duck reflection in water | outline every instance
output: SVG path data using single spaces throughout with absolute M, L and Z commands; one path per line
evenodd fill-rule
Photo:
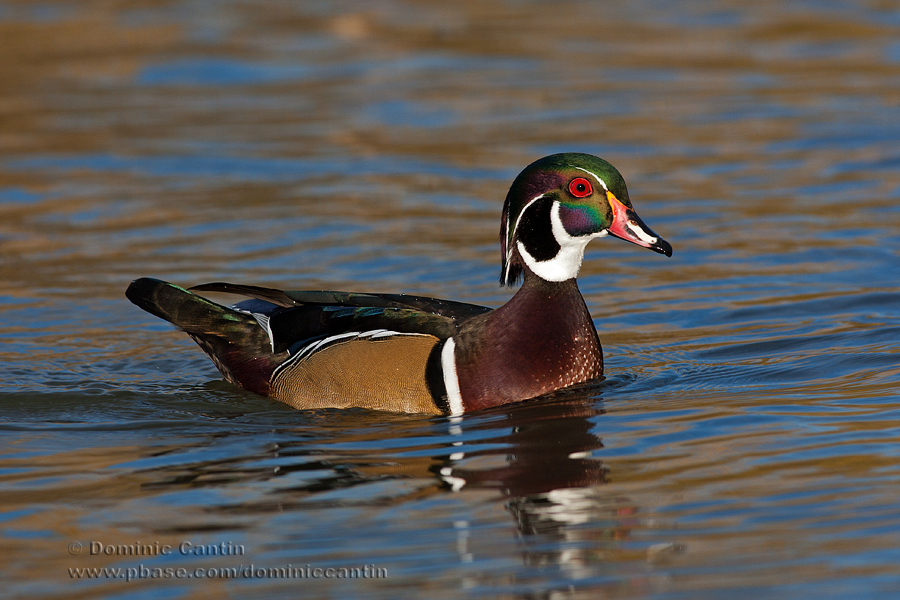
M 595 433 L 596 421 L 604 412 L 591 388 L 558 393 L 552 397 L 507 408 L 486 411 L 482 414 L 502 414 L 502 418 L 460 428 L 460 435 L 471 435 L 484 429 L 508 431 L 505 435 L 490 438 L 490 446 L 473 451 L 452 453 L 440 466 L 433 467 L 447 490 L 496 489 L 508 498 L 506 508 L 515 519 L 522 542 L 523 558 L 527 566 L 557 565 L 574 577 L 582 575 L 581 570 L 618 541 L 627 537 L 637 509 L 627 498 L 608 495 L 603 489 L 609 478 L 609 468 L 593 454 L 603 448 L 602 439 Z M 466 523 L 457 524 L 460 538 L 467 540 Z M 478 552 L 476 548 L 469 548 L 461 554 Z M 528 542 L 531 537 L 541 538 L 533 543 Z M 590 385 L 596 395 L 596 382 Z
M 611 470 L 595 455 L 604 446 L 596 431 L 604 413 L 598 396 L 605 384 L 595 383 L 523 403 L 490 409 L 459 417 L 400 416 L 368 411 L 327 411 L 327 419 L 308 412 L 309 422 L 278 429 L 280 441 L 261 454 L 155 469 L 145 487 L 196 486 L 266 482 L 272 489 L 264 501 L 210 507 L 210 513 L 258 515 L 269 511 L 303 513 L 344 503 L 359 510 L 417 502 L 444 494 L 489 493 L 488 501 L 500 500 L 514 520 L 518 538 L 505 541 L 492 535 L 487 539 L 476 516 L 454 521 L 457 554 L 462 564 L 494 553 L 491 544 L 517 543 L 526 566 L 555 566 L 576 580 L 596 573 L 597 566 L 616 553 L 637 522 L 637 507 L 627 498 L 605 492 Z M 307 552 L 309 539 L 296 539 L 297 552 Z M 381 487 L 387 481 L 404 481 L 402 486 Z M 275 471 L 270 467 L 273 460 L 280 465 Z M 493 491 L 502 497 L 490 499 Z

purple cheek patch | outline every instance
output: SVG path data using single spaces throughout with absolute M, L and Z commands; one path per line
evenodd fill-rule
M 595 211 L 588 207 L 571 207 L 564 204 L 560 204 L 560 219 L 567 233 L 573 236 L 579 236 L 592 234 L 598 232 L 602 227 Z

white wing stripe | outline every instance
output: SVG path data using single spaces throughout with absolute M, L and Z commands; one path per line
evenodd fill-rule
M 299 348 L 294 355 L 290 357 L 277 367 L 273 373 L 272 378 L 274 380 L 278 373 L 293 364 L 334 343 L 344 340 L 348 340 L 352 338 L 363 340 L 369 340 L 382 339 L 394 336 L 425 336 L 428 334 L 414 333 L 405 333 L 381 329 L 360 332 L 356 331 L 346 332 L 330 336 L 317 340 Z

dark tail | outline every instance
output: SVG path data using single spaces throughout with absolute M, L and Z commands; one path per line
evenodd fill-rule
M 149 278 L 141 278 L 132 282 L 126 292 L 127 298 L 140 308 L 177 326 L 190 335 L 210 357 L 227 380 L 248 390 L 264 395 L 269 393 L 269 380 L 275 367 L 283 361 L 285 356 L 273 354 L 269 337 L 265 331 L 251 315 L 239 312 L 213 302 L 171 283 Z

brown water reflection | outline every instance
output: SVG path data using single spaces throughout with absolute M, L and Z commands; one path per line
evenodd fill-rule
M 900 194 L 900 13 L 893 3 L 807 2 L 429 2 L 327 3 L 139 1 L 123 3 L 0 1 L 0 526 L 4 593 L 17 597 L 105 597 L 139 593 L 196 598 L 252 593 L 294 598 L 298 590 L 322 597 L 816 597 L 886 596 L 896 589 L 900 416 L 898 201 Z M 227 386 L 184 337 L 132 308 L 121 295 L 131 279 L 146 274 L 185 284 L 224 279 L 283 288 L 408 292 L 499 306 L 509 296 L 497 287 L 499 210 L 511 177 L 536 157 L 562 149 L 598 153 L 620 167 L 639 212 L 679 248 L 665 263 L 610 239 L 591 245 L 579 282 L 598 327 L 609 367 L 604 385 L 573 396 L 452 420 L 345 412 L 297 413 Z M 138 560 L 68 554 L 71 541 L 148 541 L 246 544 L 249 560 L 265 566 L 378 564 L 389 569 L 388 580 L 71 580 L 68 567 L 134 566 Z M 230 557 L 156 558 L 155 566 L 225 567 Z
M 28 476 L 6 478 L 7 490 L 0 494 L 0 502 L 14 513 L 47 503 L 49 487 L 71 507 L 52 520 L 19 519 L 18 526 L 55 532 L 53 540 L 33 546 L 33 552 L 47 556 L 42 573 L 66 574 L 71 567 L 130 568 L 138 561 L 149 569 L 166 568 L 166 557 L 152 549 L 170 547 L 187 568 L 220 568 L 237 560 L 277 563 L 281 555 L 301 566 L 309 551 L 307 538 L 288 543 L 283 550 L 219 556 L 187 556 L 180 549 L 187 539 L 192 547 L 218 546 L 244 553 L 253 539 L 254 521 L 267 514 L 316 512 L 340 506 L 345 510 L 401 507 L 453 492 L 500 494 L 521 536 L 539 536 L 539 544 L 523 546 L 525 566 L 559 565 L 578 573 L 596 558 L 580 552 L 546 549 L 547 539 L 569 544 L 599 542 L 612 560 L 622 552 L 613 543 L 626 537 L 635 508 L 624 498 L 603 493 L 607 470 L 591 453 L 603 446 L 589 419 L 603 415 L 589 396 L 567 394 L 558 401 L 530 403 L 511 411 L 488 411 L 472 426 L 452 420 L 444 436 L 422 437 L 422 418 L 402 417 L 396 420 L 360 412 L 351 427 L 367 422 L 369 429 L 336 430 L 333 423 L 308 424 L 302 428 L 279 431 L 280 441 L 254 453 L 186 463 L 165 458 L 172 455 L 208 454 L 220 435 L 201 436 L 195 444 L 183 439 L 178 445 L 157 442 L 149 447 L 86 448 L 37 460 L 4 460 L 6 470 L 22 469 Z M 470 562 L 482 552 L 478 523 L 455 521 L 456 561 Z M 165 498 L 189 494 L 207 499 L 174 514 Z M 385 427 L 409 441 L 396 450 L 381 449 Z M 228 487 L 267 490 L 255 499 L 219 494 Z M 80 541 L 78 551 L 59 552 L 59 537 Z M 40 577 L 39 569 L 22 564 L 23 576 Z M 95 548 L 123 547 L 126 554 L 95 552 Z M 599 531 L 579 527 L 601 521 L 609 523 Z M 483 447 L 463 443 L 475 437 L 489 442 Z M 515 549 L 518 536 L 511 533 L 503 543 Z M 36 470 L 49 482 L 43 485 L 33 479 Z M 329 437 L 331 448 L 323 454 L 320 443 Z M 128 523 L 110 529 L 107 522 L 124 520 Z M 370 491 L 359 494 L 347 493 L 356 486 Z M 330 500 L 321 498 L 331 492 L 344 497 Z M 24 492 L 14 492 L 18 480 L 26 486 Z M 170 463 L 160 467 L 141 468 L 155 462 Z M 164 433 L 161 423 L 150 430 Z M 104 513 L 99 523 L 90 515 Z M 390 492 L 380 482 L 392 482 Z M 5 548 L 14 556 L 15 544 Z M 301 554 L 292 558 L 294 546 Z

